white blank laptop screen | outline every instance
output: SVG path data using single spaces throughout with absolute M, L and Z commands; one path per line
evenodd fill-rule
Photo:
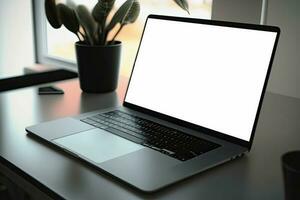
M 244 140 L 249 142 L 261 95 L 277 33 L 271 32 L 201 24 L 171 21 L 149 18 L 147 23 L 130 82 L 125 101 L 151 110 L 195 124 Z

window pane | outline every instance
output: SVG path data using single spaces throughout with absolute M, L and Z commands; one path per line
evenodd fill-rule
M 127 25 L 118 36 L 117 39 L 122 41 L 123 45 L 121 67 L 121 74 L 128 76 L 131 71 L 141 35 L 146 17 L 150 14 L 158 14 L 179 16 L 192 17 L 211 19 L 212 0 L 189 0 L 190 10 L 191 15 L 189 15 L 175 4 L 173 0 L 140 0 L 141 6 L 141 12 L 139 17 L 137 21 L 133 24 Z M 76 36 L 72 33 L 71 33 L 63 27 L 58 30 L 53 29 L 47 22 L 47 44 L 48 56 L 55 58 L 60 59 L 67 61 L 76 62 L 75 56 L 74 43 L 78 40 Z M 86 0 L 73 0 L 78 4 L 83 4 L 91 9 L 95 4 L 98 0 L 91 0 L 87 2 Z M 112 12 L 113 13 L 120 7 L 125 0 L 116 0 L 115 6 Z M 113 30 L 109 36 L 110 39 L 114 34 L 116 30 Z M 110 19 L 113 16 L 109 16 Z

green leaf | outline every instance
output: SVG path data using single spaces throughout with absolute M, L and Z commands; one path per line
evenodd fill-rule
M 97 29 L 97 25 L 91 14 L 85 5 L 78 5 L 76 9 L 76 13 L 80 23 L 82 26 L 85 32 L 90 44 L 93 45 L 97 42 L 96 35 Z
M 137 0 L 133 2 L 125 17 L 121 23 L 121 25 L 125 25 L 127 24 L 134 23 L 137 19 L 139 15 L 140 11 L 140 4 Z
M 62 24 L 59 17 L 57 9 L 55 0 L 45 0 L 45 10 L 46 16 L 48 20 L 48 21 L 52 27 L 56 29 L 60 28 Z
M 179 6 L 190 14 L 189 11 L 189 6 L 186 0 L 174 0 L 177 5 L 179 5 Z
M 107 32 L 109 32 L 111 30 L 119 23 L 122 25 L 127 25 L 125 24 L 133 23 L 137 18 L 139 14 L 140 10 L 140 5 L 138 1 L 136 0 L 127 0 L 118 10 L 114 15 L 112 19 L 107 27 Z
M 73 10 L 67 6 L 63 4 L 58 4 L 57 7 L 61 20 L 61 21 L 66 28 L 70 31 L 76 34 L 77 36 L 77 32 L 79 31 L 79 23 L 74 10 Z
M 103 23 L 105 24 L 106 19 L 112 9 L 115 2 L 115 0 L 99 0 L 97 4 L 95 6 L 92 12 L 92 15 L 97 22 L 102 25 Z

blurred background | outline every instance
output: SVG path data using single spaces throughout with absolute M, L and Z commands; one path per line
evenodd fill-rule
M 287 0 L 283 1 L 273 0 L 189 0 L 191 15 L 189 15 L 178 7 L 172 0 L 140 0 L 141 6 L 141 13 L 136 23 L 126 26 L 118 37 L 123 43 L 121 74 L 125 76 L 129 76 L 133 63 L 140 38 L 142 29 L 147 15 L 151 13 L 212 19 L 242 22 L 260 24 L 275 25 L 280 27 L 282 32 L 273 66 L 268 89 L 271 92 L 293 97 L 300 98 L 300 66 L 299 68 L 300 58 L 299 54 L 300 28 L 299 22 L 300 16 L 300 0 Z M 63 30 L 55 30 L 50 27 L 46 20 L 43 6 L 44 0 L 0 0 L 0 79 L 14 76 L 22 74 L 24 67 L 31 66 L 37 63 L 44 65 L 56 67 L 61 67 L 76 70 L 75 56 L 74 51 L 74 43 L 76 39 L 73 34 Z M 97 0 L 74 0 L 79 4 L 84 4 L 91 8 Z M 116 0 L 115 10 L 125 1 L 123 0 Z

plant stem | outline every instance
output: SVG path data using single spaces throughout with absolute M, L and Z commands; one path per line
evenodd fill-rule
M 105 46 L 107 38 L 108 33 L 106 29 L 102 35 L 103 36 L 102 41 Z
M 82 28 L 85 34 L 85 37 L 84 38 L 86 43 L 89 43 L 90 45 L 94 45 L 94 42 L 92 36 L 91 37 L 83 25 Z
M 106 21 L 106 16 L 102 22 L 101 27 L 101 34 L 99 34 L 99 39 L 101 44 L 105 44 L 106 40 L 105 34 L 106 35 L 105 27 Z
M 80 42 L 81 40 L 81 39 L 78 33 L 76 33 L 76 35 L 79 40 Z
M 124 26 L 125 25 L 121 25 L 119 29 L 114 36 L 111 41 L 114 41 L 117 36 L 120 32 Z
M 78 34 L 79 33 L 83 39 L 84 40 L 86 40 L 85 35 L 81 32 L 79 30 Z
M 94 36 L 95 42 L 97 44 L 101 43 L 98 41 L 100 41 L 99 36 L 99 34 L 100 28 L 98 23 L 96 26 L 96 32 L 94 34 L 95 38 Z

